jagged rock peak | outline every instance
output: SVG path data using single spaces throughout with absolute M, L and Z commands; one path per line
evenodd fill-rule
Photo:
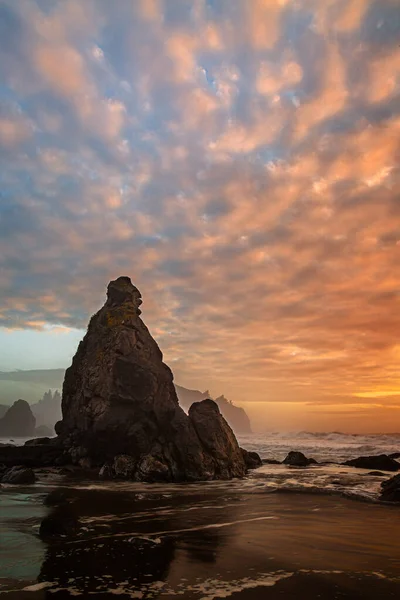
M 239 477 L 245 475 L 245 464 L 236 439 L 214 401 L 208 400 L 191 410 L 188 417 L 180 407 L 173 382 L 173 374 L 163 360 L 161 351 L 140 317 L 141 294 L 128 277 L 120 277 L 108 285 L 106 303 L 91 319 L 86 334 L 65 374 L 62 402 L 62 420 L 55 425 L 59 441 L 67 450 L 73 460 L 82 466 L 82 461 L 94 467 L 105 465 L 101 472 L 145 481 L 188 481 Z
M 116 307 L 120 305 L 127 304 L 127 305 L 131 304 L 136 311 L 137 316 L 141 314 L 139 307 L 142 303 L 141 294 L 139 290 L 133 285 L 130 278 L 126 276 L 120 276 L 115 280 L 109 282 L 107 289 L 107 299 L 106 306 L 112 307 Z
M 25 400 L 19 399 L 9 408 L 2 419 L 0 419 L 0 435 L 6 437 L 28 437 L 33 435 L 36 423 L 36 419 L 32 413 L 30 406 Z

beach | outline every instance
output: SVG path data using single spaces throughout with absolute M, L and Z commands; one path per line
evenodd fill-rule
M 400 592 L 400 523 L 398 506 L 379 503 L 365 498 L 349 499 L 336 492 L 278 490 L 262 486 L 256 470 L 248 479 L 191 484 L 152 484 L 82 480 L 66 475 L 39 475 L 39 483 L 28 487 L 2 486 L 0 560 L 1 566 L 0 593 L 6 599 L 90 597 L 157 598 L 171 599 L 177 597 L 207 600 L 230 597 L 242 600 L 312 598 L 340 599 L 397 598 Z M 50 514 L 56 522 L 66 523 L 65 534 L 42 541 L 38 535 L 40 524 Z M 45 506 L 49 496 L 55 489 L 62 492 L 66 499 L 62 506 Z M 77 528 L 69 534 L 68 529 L 71 516 L 77 519 Z

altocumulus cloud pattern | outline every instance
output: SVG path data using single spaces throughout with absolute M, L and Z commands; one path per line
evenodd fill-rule
M 264 400 L 266 391 L 278 400 L 297 401 L 312 397 L 311 384 L 319 389 L 318 402 L 330 402 L 338 392 L 351 404 L 358 393 L 366 407 L 384 379 L 386 404 L 398 409 L 398 398 L 400 254 L 399 155 L 400 125 L 400 8 L 398 0 L 119 0 L 112 2 L 101 0 L 7 0 L 0 5 L 0 60 L 4 84 L 0 90 L 1 196 L 0 200 L 1 324 L 6 328 L 85 327 L 90 314 L 102 303 L 106 281 L 122 274 L 130 275 L 144 295 L 144 316 L 182 382 L 189 376 L 200 385 L 216 378 L 226 391 L 251 392 L 252 401 Z

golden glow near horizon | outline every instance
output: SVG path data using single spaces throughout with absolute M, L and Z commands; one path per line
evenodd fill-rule
M 103 3 L 65 0 L 48 4 L 7 0 L 0 8 L 7 32 L 3 62 L 6 83 L 0 94 L 4 107 L 0 117 L 0 141 L 3 151 L 0 254 L 2 262 L 0 283 L 2 340 L 10 340 L 17 328 L 43 331 L 39 348 L 62 342 L 69 328 L 84 328 L 90 315 L 102 304 L 107 281 L 128 274 L 143 294 L 143 318 L 161 347 L 178 383 L 223 394 L 247 408 L 257 428 L 306 429 L 357 431 L 400 431 L 400 46 L 400 8 L 398 0 L 314 0 L 150 1 Z M 33 360 L 21 343 L 19 369 Z M 74 349 L 65 350 L 65 367 Z M 57 325 L 57 337 L 48 328 Z

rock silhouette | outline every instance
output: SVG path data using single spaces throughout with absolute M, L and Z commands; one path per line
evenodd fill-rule
M 25 437 L 34 436 L 36 421 L 29 404 L 25 400 L 19 399 L 11 406 L 0 420 L 0 437 Z
M 66 370 L 62 398 L 62 420 L 57 423 L 56 431 L 63 446 L 70 449 L 70 455 L 80 462 L 83 458 L 90 459 L 92 466 L 108 465 L 102 472 L 113 473 L 128 461 L 117 457 L 129 456 L 129 478 L 148 481 L 160 480 L 187 481 L 226 478 L 244 475 L 246 468 L 236 438 L 213 401 L 207 400 L 192 408 L 188 417 L 179 405 L 171 370 L 163 363 L 161 351 L 140 317 L 141 294 L 128 277 L 120 277 L 108 285 L 106 303 L 91 319 L 85 336 L 79 346 L 70 368 Z
M 400 502 L 400 474 L 394 476 L 388 480 L 382 482 L 381 486 L 382 490 L 381 494 L 380 499 L 385 501 Z
M 400 470 L 400 463 L 386 455 L 382 454 L 383 455 L 370 456 L 358 457 L 358 458 L 346 461 L 343 464 L 347 466 L 352 466 L 354 467 L 373 470 L 396 471 Z
M 192 390 L 175 384 L 175 387 L 180 404 L 185 411 L 189 411 L 191 405 L 194 403 L 205 399 L 214 399 L 217 405 L 221 413 L 235 433 L 236 434 L 247 434 L 252 432 L 249 418 L 245 411 L 242 407 L 236 406 L 222 395 L 216 398 L 213 398 L 208 391 L 202 392 L 198 390 Z
M 287 464 L 291 466 L 296 466 L 303 467 L 308 466 L 311 464 L 316 464 L 315 459 L 311 458 L 307 458 L 302 452 L 296 451 L 290 451 L 284 460 L 282 464 Z

